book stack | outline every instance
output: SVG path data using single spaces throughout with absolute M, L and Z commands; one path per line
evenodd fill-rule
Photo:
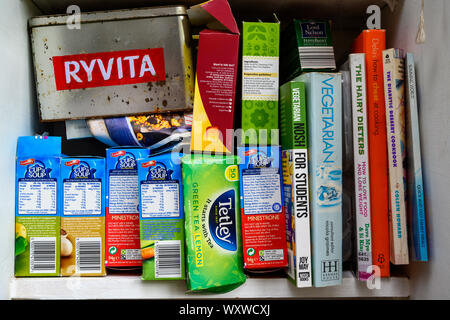
M 289 265 L 287 269 L 288 277 L 299 287 L 312 286 L 319 287 L 340 284 L 344 258 L 352 250 L 355 274 L 359 280 L 368 280 L 375 276 L 390 277 L 392 265 L 409 265 L 410 258 L 416 261 L 428 261 L 427 247 L 416 86 L 413 54 L 396 48 L 386 49 L 385 30 L 363 30 L 355 40 L 347 61 L 337 73 L 331 66 L 328 70 L 315 70 L 302 69 L 301 55 L 297 55 L 297 63 L 292 64 L 292 72 L 287 72 L 286 61 L 291 61 L 293 54 L 281 53 L 282 74 L 285 80 L 280 89 L 280 121 L 284 184 Z M 289 33 L 281 36 L 282 41 L 290 38 L 290 28 L 299 29 L 300 35 L 294 39 L 301 38 L 302 23 L 296 20 L 286 29 Z M 320 65 L 321 55 L 317 52 L 308 58 Z M 349 227 L 354 237 L 350 246 L 346 238 Z M 352 199 L 347 204 L 346 198 Z

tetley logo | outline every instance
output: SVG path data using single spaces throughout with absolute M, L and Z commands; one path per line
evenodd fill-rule
M 136 170 L 137 168 L 137 162 L 134 155 L 130 153 L 124 153 L 123 155 L 119 156 L 116 165 L 116 169 L 127 170 Z
M 258 152 L 254 149 L 253 148 L 254 151 L 250 154 L 248 154 L 249 157 L 248 168 L 266 168 L 271 167 L 273 159 L 269 157 L 263 152 Z
M 226 250 L 233 251 L 237 250 L 236 228 L 235 205 L 235 190 L 229 190 L 218 197 L 214 202 L 209 213 L 209 223 L 210 233 L 214 241 L 221 247 Z
M 165 165 L 163 163 L 157 162 L 153 162 L 153 163 L 150 167 L 149 171 L 147 175 L 147 180 L 171 180 L 172 178 L 173 170 L 169 169 L 167 169 Z
M 65 162 L 66 167 L 67 166 L 72 166 L 72 169 L 69 178 L 72 179 L 94 179 L 95 175 L 96 169 L 94 169 L 90 168 L 89 164 L 83 161 L 75 160 Z
M 25 174 L 25 178 L 33 179 L 37 179 L 50 178 L 49 172 L 50 173 L 52 169 L 50 168 L 46 168 L 44 164 L 40 161 L 32 159 L 29 159 L 28 162 L 31 163 L 27 168 Z M 20 165 L 25 165 L 25 161 L 24 160 L 24 164 L 20 163 L 22 164 Z M 32 160 L 34 161 L 29 161 Z

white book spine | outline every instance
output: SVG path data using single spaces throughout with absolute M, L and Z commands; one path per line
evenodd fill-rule
M 296 258 L 297 280 L 297 287 L 312 287 L 311 266 L 310 216 L 309 200 L 308 171 L 308 159 L 307 148 L 304 149 L 299 149 L 289 150 L 292 152 L 293 166 L 293 198 L 295 226 L 295 240 Z
M 367 271 L 368 267 L 372 265 L 371 215 L 370 214 L 370 195 L 369 172 L 369 156 L 367 127 L 367 109 L 366 86 L 365 54 L 350 54 L 349 58 L 350 62 L 351 89 L 352 99 L 353 146 L 354 154 L 354 169 L 356 221 L 356 237 L 357 259 L 358 278 L 361 280 L 367 280 L 370 275 Z
M 406 215 L 406 203 L 405 195 L 406 189 L 404 165 L 403 164 L 406 155 L 405 132 L 405 119 L 404 100 L 405 96 L 404 87 L 404 63 L 402 50 L 397 49 L 389 49 L 383 51 L 383 64 L 385 93 L 386 113 L 388 159 L 390 190 L 390 260 L 393 264 L 400 265 L 409 264 L 407 236 Z

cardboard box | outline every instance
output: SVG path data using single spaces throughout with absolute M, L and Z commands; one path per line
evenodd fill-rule
M 242 71 L 242 116 L 243 144 L 262 145 L 278 144 L 278 135 L 272 136 L 271 130 L 278 130 L 278 102 L 279 80 L 279 57 L 280 27 L 279 23 L 247 22 L 243 22 Z
M 15 220 L 15 277 L 58 276 L 60 273 L 60 213 L 61 209 L 60 198 L 61 187 L 60 182 L 61 137 L 24 136 L 18 138 L 16 164 L 16 197 Z
M 137 147 L 115 147 L 106 150 L 106 197 L 105 201 L 106 207 L 106 259 L 105 263 L 106 267 L 135 267 L 142 266 L 142 261 L 140 247 L 139 218 L 139 193 L 138 170 L 137 163 L 138 159 L 147 158 L 149 154 L 149 149 Z
M 209 28 L 200 32 L 197 60 L 191 142 L 191 151 L 206 151 L 222 153 L 229 153 L 233 151 L 233 138 L 235 97 L 239 49 L 239 32 L 228 2 L 224 0 L 213 0 L 203 4 L 191 7 L 188 11 L 191 23 L 195 25 L 205 25 Z
M 61 229 L 61 276 L 106 276 L 105 265 L 105 183 L 104 179 L 105 173 L 105 159 L 100 157 L 63 157 L 61 161 L 62 202 Z
M 183 192 L 181 172 L 181 165 L 173 161 L 176 156 L 171 153 L 165 153 L 145 159 L 138 160 L 139 190 L 139 200 L 140 242 L 143 272 L 142 280 L 170 280 L 185 279 L 185 262 L 184 245 L 185 241 L 183 199 Z
M 244 283 L 246 279 L 243 268 L 241 229 L 239 210 L 239 171 L 236 156 L 208 155 L 187 155 L 182 158 L 182 173 L 183 177 L 184 207 L 186 215 L 186 241 L 188 278 L 187 285 L 188 290 L 199 291 L 226 292 L 233 289 Z
M 283 202 L 281 161 L 280 146 L 275 146 L 261 147 L 238 147 L 238 153 L 240 160 L 239 168 L 240 174 L 240 181 L 241 213 L 243 246 L 244 262 L 244 269 L 266 269 L 287 267 L 287 254 L 286 235 L 285 216 Z
M 326 20 L 298 19 L 293 19 L 282 32 L 281 41 L 283 44 L 281 54 L 281 77 L 283 83 L 292 79 L 306 71 L 332 71 L 336 69 L 336 65 L 331 35 L 330 21 Z

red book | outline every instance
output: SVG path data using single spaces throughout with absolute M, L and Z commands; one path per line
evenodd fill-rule
M 383 73 L 383 68 L 382 51 L 386 48 L 385 39 L 385 30 L 372 29 L 370 30 L 364 30 L 355 40 L 353 46 L 353 53 L 366 53 L 367 91 L 367 99 L 368 131 L 370 192 L 371 204 L 372 249 L 373 255 L 373 264 L 379 266 L 382 277 L 389 277 L 390 273 L 389 266 L 390 253 L 389 234 L 389 193 L 388 170 L 387 141 Z

